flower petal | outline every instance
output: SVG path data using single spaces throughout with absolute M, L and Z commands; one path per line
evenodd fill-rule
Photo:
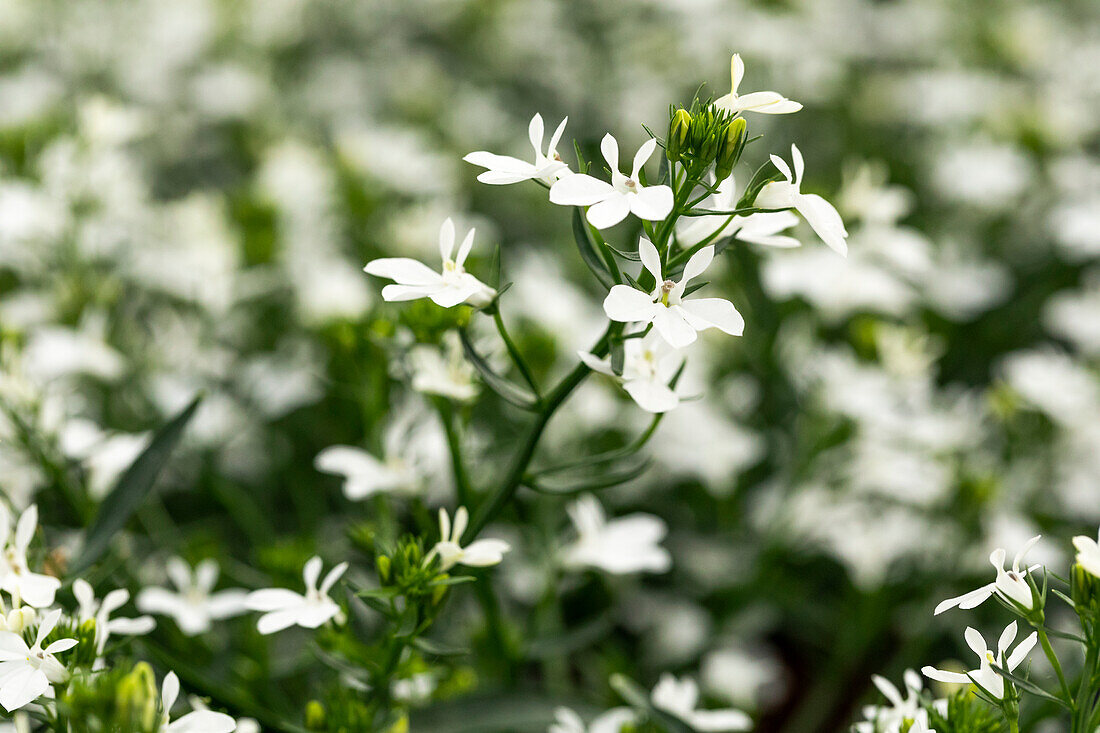
M 609 183 L 585 174 L 576 173 L 563 178 L 554 183 L 550 190 L 549 199 L 552 203 L 561 205 L 582 206 L 590 206 L 602 201 L 615 191 L 614 187 Z
M 658 308 L 652 301 L 650 296 L 629 286 L 620 284 L 612 287 L 603 303 L 605 313 L 611 320 L 619 322 L 649 322 L 653 319 Z
M 363 270 L 369 274 L 390 279 L 404 285 L 430 285 L 439 282 L 441 275 L 417 260 L 409 258 L 381 258 L 369 262 Z
M 679 307 L 657 307 L 653 321 L 654 327 L 658 334 L 671 346 L 678 349 L 686 347 L 695 341 L 697 337 L 696 331 L 685 319 Z
M 604 229 L 614 226 L 627 217 L 631 208 L 629 200 L 633 197 L 614 192 L 598 203 L 589 208 L 587 215 L 588 222 L 598 229 Z
M 697 330 L 702 330 L 708 327 L 714 327 L 730 335 L 739 336 L 743 334 L 745 323 L 743 318 L 730 302 L 720 298 L 704 298 L 683 301 L 679 307 L 685 312 L 685 318 L 691 326 Z
M 663 185 L 640 188 L 635 194 L 628 196 L 630 209 L 638 218 L 650 221 L 662 221 L 670 214 L 674 203 L 674 197 L 671 188 Z

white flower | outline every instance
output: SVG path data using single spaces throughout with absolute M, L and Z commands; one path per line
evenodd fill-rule
M 57 625 L 62 611 L 56 610 L 47 615 L 38 628 L 35 644 L 29 648 L 22 636 L 9 632 L 0 632 L 0 704 L 9 712 L 23 707 L 43 695 L 53 696 L 52 684 L 65 683 L 70 675 L 64 666 L 54 655 L 72 648 L 79 643 L 74 639 L 63 639 L 55 641 L 44 649 L 41 645 Z
M 631 213 L 643 220 L 658 221 L 665 219 L 672 210 L 674 199 L 672 189 L 666 185 L 642 186 L 639 176 L 642 167 L 658 146 L 656 140 L 650 139 L 642 145 L 635 155 L 630 177 L 623 175 L 618 168 L 618 143 L 612 135 L 606 133 L 601 143 L 601 151 L 611 170 L 613 182 L 609 183 L 585 174 L 577 174 L 566 176 L 554 184 L 550 191 L 550 201 L 556 204 L 575 206 L 588 206 L 587 219 L 596 228 L 603 229 L 616 225 Z
M 709 710 L 697 710 L 699 690 L 695 681 L 689 678 L 678 680 L 672 675 L 665 673 L 660 679 L 650 695 L 654 706 L 676 716 L 696 730 L 702 732 L 742 731 L 751 730 L 752 720 L 746 713 L 735 709 Z
M 328 447 L 315 457 L 315 467 L 322 472 L 340 475 L 345 478 L 344 493 L 350 500 L 361 500 L 378 493 L 398 492 L 408 494 L 416 494 L 420 488 L 420 477 L 410 464 L 402 459 L 399 455 L 387 453 L 385 460 L 381 461 L 362 449 L 350 446 L 337 445 Z
M 579 498 L 567 510 L 578 535 L 576 540 L 562 550 L 562 561 L 568 568 L 593 567 L 614 574 L 627 574 L 644 571 L 662 573 L 667 571 L 671 565 L 671 556 L 659 543 L 667 533 L 667 527 L 663 520 L 653 515 L 637 513 L 608 521 L 601 505 L 595 497 L 590 495 Z
M 96 637 L 97 655 L 102 656 L 107 642 L 111 634 L 130 635 L 144 635 L 155 629 L 155 620 L 148 616 L 133 618 L 110 618 L 111 614 L 127 603 L 130 597 L 129 590 L 117 589 L 108 593 L 100 603 L 96 600 L 92 586 L 84 579 L 75 579 L 72 589 L 79 605 L 78 619 L 81 623 L 93 619 L 96 623 Z
M 731 61 L 731 92 L 715 101 L 715 106 L 728 111 L 735 115 L 745 111 L 750 111 L 768 114 L 783 114 L 796 112 L 802 109 L 801 104 L 788 99 L 773 91 L 754 92 L 743 95 L 738 95 L 739 86 L 744 76 L 745 69 L 744 64 L 739 54 L 733 54 Z
M 348 568 L 348 563 L 341 563 L 330 570 L 318 588 L 317 584 L 323 565 L 321 558 L 314 556 L 305 564 L 303 574 L 307 594 L 303 595 L 287 589 L 277 588 L 258 590 L 249 594 L 246 604 L 250 610 L 265 612 L 257 624 L 261 634 L 270 634 L 297 625 L 312 630 L 333 619 L 339 622 L 342 615 L 340 607 L 327 594 Z
M 920 675 L 911 669 L 904 672 L 904 679 L 907 695 L 904 697 L 894 684 L 881 676 L 874 675 L 871 680 L 889 703 L 891 707 L 871 706 L 864 706 L 863 715 L 867 722 L 856 723 L 855 733 L 876 733 L 881 730 L 890 731 L 900 730 L 904 722 L 913 721 L 912 731 L 924 731 L 928 733 L 936 733 L 927 729 L 927 712 L 922 708 L 921 695 L 923 685 Z M 923 724 L 924 728 L 916 727 Z
M 780 209 L 793 208 L 801 215 L 827 246 L 845 256 L 847 252 L 846 239 L 848 235 L 841 218 L 835 207 L 819 195 L 801 193 L 800 189 L 804 171 L 804 160 L 797 146 L 792 144 L 792 159 L 794 166 L 794 174 L 784 160 L 775 155 L 771 155 L 771 160 L 776 167 L 785 177 L 786 181 L 773 181 L 764 186 L 754 201 L 754 207 L 766 209 Z
M 178 678 L 174 672 L 169 672 L 163 680 L 161 695 L 161 717 L 158 728 L 158 733 L 231 733 L 237 729 L 237 723 L 230 715 L 206 710 L 197 710 L 187 714 L 173 722 L 170 718 L 170 712 L 179 695 L 180 687 Z
M 1077 550 L 1076 561 L 1087 572 L 1096 577 L 1100 577 L 1100 543 L 1087 536 L 1077 536 L 1073 538 L 1073 544 Z
M 609 358 L 600 359 L 588 352 L 578 352 L 579 357 L 592 370 L 620 379 L 624 389 L 641 408 L 652 413 L 662 413 L 674 409 L 681 400 L 669 383 L 683 362 L 683 357 L 654 332 L 640 338 L 631 338 L 624 342 L 624 362 L 621 378 L 613 372 Z
M 452 528 L 450 517 L 444 507 L 439 510 L 440 539 L 425 558 L 425 563 L 429 562 L 434 556 L 439 555 L 441 571 L 445 572 L 456 565 L 460 564 L 472 567 L 486 567 L 498 564 L 503 560 L 503 555 L 511 549 L 508 543 L 499 539 L 486 539 L 476 540 L 465 548 L 461 547 L 461 538 L 467 527 L 469 518 L 467 509 L 462 505 L 456 511 Z
M 437 395 L 461 402 L 467 402 L 477 397 L 479 391 L 474 367 L 466 360 L 462 345 L 456 332 L 450 331 L 444 335 L 442 349 L 426 344 L 420 344 L 411 348 L 408 356 L 409 368 L 412 373 L 411 386 L 418 392 Z
M 240 615 L 246 610 L 245 601 L 248 592 L 238 589 L 230 589 L 217 592 L 212 592 L 217 583 L 219 572 L 218 564 L 210 558 L 201 562 L 193 570 L 180 558 L 170 558 L 166 565 L 167 574 L 177 589 L 176 593 L 164 588 L 155 587 L 143 589 L 137 596 L 136 605 L 141 612 L 171 616 L 187 637 L 209 632 L 213 621 Z
M 535 179 L 550 185 L 560 178 L 569 174 L 568 166 L 563 162 L 556 148 L 569 118 L 563 119 L 551 137 L 546 153 L 541 152 L 544 135 L 544 123 L 541 115 L 536 113 L 529 123 L 529 138 L 535 154 L 534 162 L 530 163 L 513 157 L 499 155 L 483 151 L 473 152 L 462 158 L 467 162 L 488 169 L 477 177 L 481 183 L 497 185 L 510 184 Z
M 799 239 L 779 233 L 797 224 L 798 217 L 791 211 L 763 212 L 742 216 L 731 217 L 720 215 L 711 215 L 695 217 L 685 217 L 679 220 L 676 227 L 676 241 L 683 247 L 691 247 L 721 232 L 722 236 L 736 236 L 739 240 L 759 245 L 783 248 L 800 247 Z M 739 198 L 736 189 L 735 179 L 731 176 L 719 184 L 718 190 L 701 204 L 700 208 L 716 211 L 730 211 L 734 209 Z
M 1014 558 L 1011 571 L 1006 571 L 1004 567 L 1007 552 L 999 547 L 990 554 L 990 561 L 997 570 L 997 577 L 994 581 L 970 592 L 941 602 L 934 610 L 934 615 L 938 615 L 952 608 L 958 607 L 966 611 L 976 607 L 984 602 L 995 593 L 1000 593 L 1003 598 L 1014 602 L 1028 610 L 1032 609 L 1033 603 L 1032 590 L 1025 579 L 1026 575 L 1039 567 L 1021 568 L 1021 564 L 1027 554 L 1042 537 L 1037 535 L 1029 540 Z
M 603 302 L 605 314 L 613 321 L 623 322 L 652 323 L 657 333 L 674 348 L 682 348 L 696 341 L 697 332 L 713 327 L 731 335 L 742 335 L 745 321 L 729 301 L 717 298 L 684 299 L 684 292 L 689 281 L 704 272 L 714 257 L 714 247 L 709 245 L 696 252 L 688 261 L 678 282 L 663 279 L 660 256 L 651 242 L 643 237 L 639 243 L 639 255 L 643 265 L 655 279 L 656 285 L 649 294 L 627 285 L 614 285 Z
M 440 229 L 439 244 L 443 264 L 441 273 L 435 272 L 419 261 L 409 258 L 384 258 L 371 261 L 363 270 L 369 274 L 394 280 L 395 284 L 386 285 L 381 292 L 385 301 L 404 301 L 422 298 L 428 298 L 441 307 L 451 307 L 464 303 L 477 307 L 488 305 L 496 295 L 495 291 L 464 270 L 464 264 L 473 245 L 475 230 L 471 229 L 458 247 L 457 255 L 453 259 L 456 235 L 453 221 L 448 217 Z
M 37 608 L 44 608 L 53 604 L 56 592 L 61 586 L 60 580 L 51 576 L 30 572 L 26 554 L 37 528 L 38 520 L 37 506 L 33 505 L 24 511 L 16 523 L 13 531 L 11 516 L 5 504 L 0 501 L 0 589 L 11 594 L 14 606 L 18 606 L 22 602 Z
M 995 664 L 1012 672 L 1025 658 L 1037 641 L 1037 632 L 1034 632 L 1018 644 L 1006 660 L 1005 654 L 1011 646 L 1017 635 L 1017 626 L 1014 620 L 1002 633 L 999 640 L 996 655 L 987 648 L 985 640 L 979 632 L 969 626 L 964 634 L 968 645 L 980 659 L 980 667 L 965 674 L 940 670 L 927 666 L 922 669 L 923 674 L 931 679 L 946 683 L 965 684 L 973 682 L 997 700 L 1003 699 L 1005 690 L 1003 678 L 991 667 Z
M 586 726 L 582 718 L 570 708 L 560 707 L 555 710 L 555 718 L 556 722 L 549 727 L 547 733 L 621 733 L 623 727 L 637 721 L 637 716 L 634 711 L 628 708 L 616 708 L 606 711 L 595 718 Z

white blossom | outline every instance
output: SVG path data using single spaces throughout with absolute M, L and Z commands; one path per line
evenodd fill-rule
M 222 713 L 205 710 L 195 710 L 171 722 L 170 713 L 179 695 L 180 685 L 177 675 L 173 672 L 169 672 L 162 681 L 161 702 L 161 716 L 157 733 L 231 733 L 237 729 L 237 722 L 230 716 Z
M 81 623 L 93 619 L 96 623 L 96 654 L 102 656 L 108 640 L 112 634 L 129 635 L 145 635 L 155 628 L 155 620 L 147 615 L 134 618 L 111 618 L 111 615 L 129 601 L 130 593 L 124 589 L 117 589 L 108 593 L 101 602 L 96 600 L 92 586 L 85 579 L 78 578 L 73 583 L 72 589 L 78 603 L 79 609 L 77 618 Z
M 579 357 L 590 369 L 620 380 L 624 389 L 641 408 L 652 413 L 663 413 L 674 409 L 680 403 L 680 397 L 668 384 L 684 361 L 682 355 L 654 332 L 643 337 L 627 339 L 624 343 L 624 362 L 621 376 L 614 374 L 609 357 L 601 359 L 588 352 L 578 352 Z
M 968 626 L 965 632 L 965 638 L 968 645 L 981 661 L 979 667 L 964 674 L 955 672 L 940 670 L 927 666 L 922 669 L 923 674 L 931 679 L 946 683 L 965 684 L 972 683 L 976 684 L 995 699 L 1001 700 L 1005 694 L 1004 679 L 992 668 L 995 664 L 1011 672 L 1024 660 L 1037 641 L 1037 632 L 1034 632 L 1018 644 L 1006 659 L 1005 655 L 1011 647 L 1017 636 L 1017 624 L 1013 620 L 999 637 L 996 654 L 987 648 L 984 637 L 976 630 Z
M 1085 571 L 1094 576 L 1100 578 L 1100 544 L 1098 541 L 1086 536 L 1077 536 L 1073 538 L 1073 543 L 1077 551 L 1075 560 Z
M 1028 568 L 1022 568 L 1021 564 L 1028 553 L 1042 537 L 1037 535 L 1029 540 L 1015 557 L 1010 571 L 1005 570 L 1006 551 L 999 547 L 990 554 L 990 561 L 998 573 L 994 581 L 960 596 L 944 600 L 934 609 L 934 615 L 938 615 L 952 608 L 958 607 L 964 610 L 972 609 L 983 603 L 996 593 L 1029 611 L 1033 606 L 1033 594 L 1030 586 L 1025 579 L 1027 574 L 1037 569 L 1038 565 Z
M 408 357 L 412 388 L 418 392 L 440 396 L 460 402 L 467 402 L 477 397 L 479 390 L 474 367 L 466 360 L 462 345 L 456 333 L 449 332 L 444 335 L 442 349 L 426 344 L 419 344 L 410 349 Z
M 166 569 L 168 577 L 176 587 L 176 591 L 158 587 L 145 588 L 137 595 L 136 604 L 141 612 L 169 616 L 175 620 L 183 634 L 193 636 L 209 632 L 214 620 L 226 619 L 244 613 L 247 592 L 238 588 L 212 592 L 219 578 L 219 568 L 216 561 L 208 559 L 201 562 L 192 570 L 181 558 L 170 558 L 167 563 Z
M 574 711 L 565 707 L 558 707 L 555 711 L 555 722 L 548 728 L 547 733 L 620 733 L 624 726 L 637 722 L 637 714 L 630 708 L 615 708 L 600 714 L 586 725 L 583 719 Z
M 529 138 L 534 151 L 534 162 L 532 163 L 512 157 L 499 155 L 483 151 L 473 152 L 462 158 L 467 162 L 488 169 L 477 177 L 481 183 L 497 185 L 511 184 L 533 179 L 551 185 L 560 178 L 569 175 L 569 168 L 562 160 L 557 151 L 557 147 L 569 118 L 563 119 L 551 137 L 547 150 L 543 154 L 544 124 L 541 115 L 536 113 L 529 123 Z
M 550 191 L 550 202 L 562 205 L 590 207 L 587 212 L 587 220 L 598 229 L 608 228 L 620 223 L 630 212 L 642 220 L 657 221 L 665 219 L 672 211 L 674 200 L 672 189 L 666 185 L 645 186 L 641 183 L 640 173 L 643 166 L 657 148 L 657 141 L 651 138 L 641 146 L 634 157 L 631 175 L 627 178 L 619 169 L 619 151 L 616 139 L 607 133 L 601 141 L 601 151 L 610 168 L 612 179 L 611 184 L 586 174 L 571 174 L 555 182 Z
M 46 616 L 39 625 L 34 645 L 29 647 L 21 635 L 10 632 L 0 632 L 0 704 L 9 712 L 23 707 L 44 695 L 53 697 L 53 684 L 63 684 L 69 677 L 68 671 L 55 655 L 73 648 L 78 642 L 74 639 L 61 639 L 53 642 L 43 649 L 42 644 L 58 624 L 62 611 L 56 610 Z
M 672 675 L 665 673 L 651 692 L 652 703 L 657 708 L 673 714 L 698 731 L 705 732 L 746 731 L 752 729 L 752 720 L 745 712 L 734 709 L 706 710 L 697 709 L 699 698 L 699 689 L 695 681 L 689 678 L 678 679 Z
M 408 494 L 416 494 L 420 487 L 420 478 L 409 463 L 396 454 L 387 454 L 384 460 L 380 460 L 363 449 L 351 446 L 338 445 L 325 448 L 315 459 L 315 467 L 322 472 L 339 475 L 345 477 L 344 492 L 350 500 L 361 500 L 378 493 L 398 492 Z
M 32 572 L 28 567 L 27 552 L 38 526 L 38 511 L 36 505 L 32 505 L 22 513 L 13 528 L 12 518 L 6 505 L 0 501 L 0 589 L 10 594 L 16 607 L 22 602 L 37 608 L 44 608 L 53 604 L 56 592 L 61 586 L 60 580 L 51 576 Z
M 819 195 L 801 193 L 804 170 L 804 159 L 796 145 L 792 144 L 792 157 L 794 172 L 782 159 L 775 155 L 770 156 L 772 163 L 785 176 L 785 181 L 773 181 L 766 184 L 757 196 L 753 205 L 758 208 L 767 209 L 795 209 L 806 221 L 827 246 L 843 255 L 847 253 L 847 240 L 848 234 L 841 218 L 835 207 Z
M 761 212 L 742 216 L 710 215 L 682 218 L 676 224 L 676 240 L 682 247 L 691 247 L 712 237 L 721 236 L 733 236 L 742 241 L 760 245 L 782 248 L 793 248 L 801 246 L 799 240 L 782 232 L 797 224 L 798 217 L 791 211 Z M 739 199 L 735 180 L 732 176 L 719 183 L 717 191 L 699 204 L 700 208 L 715 211 L 733 211 Z
M 649 514 L 637 513 L 608 521 L 600 503 L 594 496 L 585 495 L 568 507 L 567 511 L 577 533 L 577 539 L 562 550 L 561 559 L 565 567 L 578 568 L 588 567 L 601 569 L 611 574 L 629 574 L 639 572 L 665 573 L 671 566 L 671 555 L 659 544 L 667 533 L 667 525 L 660 518 Z
M 742 95 L 737 93 L 745 72 L 745 66 L 739 54 L 733 54 L 731 61 L 731 92 L 718 99 L 714 102 L 715 106 L 728 111 L 735 115 L 745 111 L 749 111 L 767 114 L 784 114 L 796 112 L 802 109 L 801 104 L 788 99 L 773 91 L 754 92 Z
M 270 634 L 297 625 L 309 629 L 314 629 L 333 619 L 340 623 L 343 614 L 338 604 L 329 597 L 329 591 L 349 567 L 347 563 L 341 563 L 330 570 L 318 587 L 318 582 L 323 566 L 321 558 L 314 555 L 304 566 L 303 575 L 306 591 L 303 595 L 287 589 L 275 588 L 254 591 L 247 596 L 246 605 L 251 610 L 265 612 L 257 624 L 261 634 Z
M 438 555 L 440 562 L 440 569 L 444 572 L 459 564 L 471 567 L 485 567 L 499 564 L 503 559 L 503 555 L 512 549 L 508 543 L 499 539 L 484 539 L 476 540 L 466 547 L 462 547 L 461 540 L 469 521 L 468 510 L 461 505 L 455 512 L 453 526 L 450 517 L 444 507 L 439 510 L 440 539 L 424 559 L 426 563 Z

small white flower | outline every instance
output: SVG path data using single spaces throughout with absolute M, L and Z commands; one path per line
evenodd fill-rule
M 1076 561 L 1085 571 L 1094 576 L 1100 578 L 1100 543 L 1090 537 L 1084 536 L 1077 536 L 1073 538 L 1073 544 L 1077 550 Z
M 237 729 L 237 723 L 230 715 L 206 710 L 196 710 L 185 715 L 173 722 L 170 717 L 170 713 L 179 695 L 180 685 L 178 678 L 174 672 L 169 672 L 163 680 L 161 695 L 161 716 L 157 733 L 231 733 Z
M 780 233 L 798 223 L 798 217 L 791 211 L 765 212 L 733 217 L 716 215 L 681 218 L 676 227 L 676 239 L 682 247 L 691 247 L 721 232 L 721 236 L 733 236 L 742 241 L 760 245 L 782 248 L 793 248 L 801 246 L 799 240 Z M 717 192 L 703 201 L 700 208 L 716 211 L 730 211 L 734 209 L 739 199 L 734 178 L 731 176 L 719 184 Z
M 257 624 L 261 634 L 270 634 L 297 625 L 312 630 L 335 618 L 339 623 L 342 616 L 341 608 L 328 596 L 329 591 L 348 568 L 347 562 L 335 566 L 325 577 L 318 588 L 317 583 L 323 567 L 322 558 L 315 556 L 305 563 L 303 574 L 306 590 L 305 596 L 287 589 L 277 588 L 258 590 L 250 593 L 247 599 L 247 607 L 251 610 L 265 612 Z
M 767 114 L 783 114 L 796 112 L 802 109 L 801 104 L 788 99 L 773 91 L 754 92 L 738 96 L 738 90 L 745 73 L 745 66 L 739 54 L 733 54 L 731 61 L 731 92 L 715 101 L 715 106 L 728 111 L 735 115 L 745 111 L 749 111 Z
M 904 722 L 913 721 L 912 731 L 925 731 L 925 733 L 936 733 L 927 729 L 927 712 L 922 708 L 921 695 L 923 684 L 919 674 L 910 669 L 905 671 L 904 678 L 906 693 L 905 698 L 892 682 L 878 675 L 872 676 L 872 681 L 889 703 L 890 707 L 875 706 L 871 705 L 864 707 L 863 715 L 867 722 L 856 723 L 855 733 L 876 733 L 881 730 L 888 731 L 899 730 Z M 924 728 L 916 727 L 923 724 Z
M 441 273 L 437 273 L 419 261 L 409 258 L 384 258 L 371 261 L 363 270 L 369 274 L 394 280 L 395 284 L 386 285 L 381 292 L 385 301 L 404 301 L 422 298 L 428 298 L 441 307 L 451 307 L 464 303 L 477 307 L 488 305 L 496 295 L 495 291 L 464 270 L 464 264 L 473 245 L 475 230 L 471 229 L 458 247 L 457 256 L 454 251 L 456 235 L 453 221 L 448 217 L 440 229 L 439 244 L 443 264 Z
M 385 460 L 379 460 L 365 450 L 351 446 L 335 445 L 325 449 L 315 457 L 315 467 L 322 472 L 339 475 L 345 477 L 344 492 L 350 500 L 361 500 L 378 493 L 394 492 L 414 495 L 420 488 L 420 477 L 408 462 L 404 461 L 399 455 L 387 454 Z
M 45 617 L 38 628 L 35 644 L 29 648 L 22 636 L 9 632 L 0 632 L 0 704 L 9 712 L 24 707 L 43 695 L 53 696 L 52 685 L 66 682 L 70 676 L 64 665 L 53 656 L 72 648 L 79 643 L 74 639 L 63 639 L 55 641 L 44 649 L 41 645 L 57 625 L 62 611 L 56 610 Z
M 621 733 L 624 726 L 637 722 L 637 714 L 630 708 L 614 708 L 599 715 L 586 726 L 583 719 L 570 708 L 560 707 L 555 710 L 555 723 L 548 728 L 547 733 Z
M 575 174 L 564 177 L 554 184 L 550 191 L 550 201 L 556 204 L 589 207 L 586 218 L 595 228 L 604 229 L 616 225 L 632 213 L 640 219 L 658 221 L 665 219 L 672 210 L 674 199 L 672 189 L 666 185 L 643 186 L 639 177 L 643 165 L 651 157 L 657 146 L 656 140 L 650 139 L 641 146 L 634 157 L 631 175 L 627 177 L 618 169 L 619 153 L 617 141 L 612 135 L 606 133 L 601 143 L 601 151 L 611 170 L 613 182 L 609 183 L 585 174 Z
M 667 527 L 663 520 L 653 515 L 637 513 L 608 521 L 601 505 L 595 497 L 588 495 L 578 499 L 567 510 L 578 536 L 574 542 L 563 549 L 561 557 L 565 566 L 573 568 L 592 567 L 614 574 L 629 574 L 639 572 L 665 573 L 671 566 L 671 556 L 659 543 L 667 533 Z
M 660 679 L 651 694 L 653 705 L 657 708 L 673 714 L 698 731 L 705 732 L 746 731 L 751 729 L 753 720 L 745 713 L 737 709 L 696 710 L 699 699 L 699 690 L 695 681 L 689 678 L 678 680 L 672 675 L 665 673 Z
M 155 628 L 155 620 L 148 616 L 133 618 L 111 618 L 112 614 L 128 602 L 131 593 L 124 589 L 117 589 L 108 593 L 101 602 L 96 600 L 92 586 L 82 578 L 74 581 L 72 589 L 79 605 L 78 619 L 81 623 L 93 619 L 96 623 L 96 637 L 97 655 L 102 656 L 108 640 L 112 634 L 129 635 L 145 635 Z
M 14 606 L 19 606 L 21 602 L 37 608 L 44 608 L 53 604 L 56 592 L 61 586 L 60 580 L 51 576 L 32 572 L 28 566 L 27 551 L 37 529 L 38 519 L 37 505 L 33 505 L 24 511 L 15 524 L 13 533 L 12 519 L 6 505 L 0 502 L 0 589 L 12 595 Z
M 461 402 L 467 402 L 477 397 L 479 390 L 474 367 L 466 360 L 462 345 L 457 334 L 451 330 L 444 335 L 442 349 L 426 344 L 419 344 L 410 349 L 408 357 L 412 388 L 418 392 L 437 395 Z
M 1025 579 L 1028 573 L 1038 569 L 1039 565 L 1021 569 L 1021 564 L 1028 553 L 1040 539 L 1040 535 L 1029 540 L 1014 558 L 1011 571 L 1006 571 L 1004 567 L 1007 552 L 999 547 L 990 554 L 990 561 L 997 571 L 996 580 L 960 596 L 948 599 L 940 603 L 934 610 L 934 616 L 956 607 L 965 610 L 972 609 L 983 603 L 995 593 L 1000 593 L 1004 599 L 1012 601 L 1030 611 L 1033 605 L 1032 589 Z
M 847 252 L 846 239 L 848 235 L 841 218 L 835 207 L 819 195 L 813 194 L 803 194 L 800 190 L 804 172 L 804 159 L 796 145 L 792 145 L 792 159 L 794 166 L 794 173 L 782 159 L 775 155 L 770 156 L 773 163 L 785 177 L 786 181 L 773 181 L 764 186 L 754 201 L 754 207 L 765 209 L 782 209 L 793 208 L 801 215 L 827 246 L 845 256 Z
M 624 363 L 621 377 L 614 373 L 609 358 L 600 359 L 588 352 L 578 352 L 579 357 L 590 369 L 620 380 L 624 389 L 641 408 L 652 413 L 662 413 L 675 409 L 681 400 L 669 383 L 683 362 L 682 355 L 654 332 L 640 338 L 631 338 L 624 342 Z
M 740 336 L 744 329 L 744 320 L 729 301 L 717 298 L 684 299 L 684 292 L 689 281 L 703 273 L 713 260 L 714 247 L 709 245 L 696 252 L 688 261 L 678 282 L 663 279 L 660 255 L 648 239 L 642 238 L 639 243 L 639 255 L 643 265 L 655 279 L 656 285 L 650 294 L 627 285 L 614 285 L 602 303 L 606 314 L 612 321 L 623 322 L 652 323 L 657 333 L 674 348 L 682 348 L 696 341 L 697 332 L 713 327 L 731 335 Z
M 477 177 L 483 184 L 504 185 L 535 179 L 550 185 L 560 178 L 569 174 L 568 166 L 563 162 L 557 151 L 557 145 L 564 131 L 568 118 L 563 119 L 552 135 L 546 153 L 541 152 L 544 135 L 544 123 L 541 115 L 536 113 L 529 123 L 529 138 L 535 154 L 534 162 L 530 163 L 513 157 L 499 155 L 483 151 L 473 152 L 462 158 L 467 162 L 488 169 Z
M 469 518 L 467 509 L 463 505 L 456 510 L 453 526 L 450 517 L 444 507 L 439 510 L 440 539 L 425 558 L 425 564 L 438 554 L 440 561 L 440 569 L 444 572 L 459 564 L 471 567 L 485 567 L 499 564 L 503 559 L 503 555 L 511 549 L 508 543 L 499 539 L 485 539 L 477 540 L 464 548 L 461 544 L 461 539 L 467 527 Z
M 923 674 L 931 679 L 943 682 L 958 684 L 974 683 L 997 700 L 1003 699 L 1005 691 L 1004 680 L 993 668 L 993 663 L 1012 672 L 1024 660 L 1037 641 L 1037 632 L 1034 632 L 1018 644 L 1006 660 L 1005 655 L 1017 636 L 1017 625 L 1014 620 L 1004 631 L 999 638 L 996 656 L 987 648 L 985 640 L 979 632 L 969 626 L 965 632 L 965 638 L 968 645 L 980 659 L 980 667 L 965 674 L 940 670 L 927 666 L 922 669 Z
M 209 559 L 200 562 L 193 570 L 180 558 L 172 558 L 167 561 L 166 572 L 178 591 L 155 587 L 143 589 L 137 596 L 136 605 L 141 612 L 169 616 L 175 620 L 183 634 L 193 636 L 208 632 L 214 620 L 225 619 L 245 613 L 247 592 L 240 589 L 230 589 L 212 593 L 219 576 L 219 567 L 215 560 Z

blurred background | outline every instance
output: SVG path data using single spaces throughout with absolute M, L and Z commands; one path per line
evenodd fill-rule
M 478 228 L 474 273 L 499 243 L 510 290 L 503 308 L 542 373 L 561 373 L 602 328 L 601 301 L 571 243 L 568 210 L 546 204 L 543 188 L 481 186 L 461 156 L 476 149 L 526 157 L 526 123 L 536 111 L 589 152 L 609 129 L 627 150 L 667 126 L 667 106 L 729 91 L 729 55 L 739 51 L 749 68 L 742 90 L 773 89 L 806 105 L 798 115 L 750 117 L 752 167 L 796 141 L 807 159 L 806 187 L 838 204 L 852 237 L 843 260 L 800 229 L 801 250 L 730 247 L 711 280 L 746 316 L 743 339 L 714 338 L 695 351 L 683 384 L 703 396 L 670 413 L 650 447 L 657 466 L 642 478 L 600 495 L 609 513 L 652 512 L 670 524 L 671 572 L 644 577 L 571 576 L 544 594 L 547 550 L 569 536 L 562 502 L 528 495 L 496 530 L 518 548 L 498 570 L 497 594 L 521 636 L 525 617 L 549 602 L 571 630 L 517 677 L 533 697 L 613 705 L 607 675 L 622 670 L 649 687 L 663 670 L 697 676 L 709 702 L 753 710 L 762 732 L 843 732 L 873 694 L 869 677 L 961 657 L 961 618 L 932 618 L 934 603 L 987 581 L 989 551 L 1045 534 L 1034 561 L 1061 564 L 1071 535 L 1094 533 L 1100 516 L 1100 5 L 1094 0 L 634 0 L 0 0 L 0 487 L 17 507 L 37 500 L 48 525 L 79 528 L 82 502 L 99 500 L 159 426 L 201 389 L 207 396 L 171 472 L 128 536 L 138 572 L 160 583 L 164 557 L 219 558 L 227 583 L 256 587 L 268 576 L 294 578 L 308 554 L 348 555 L 348 525 L 393 522 L 412 529 L 428 512 L 345 499 L 338 480 L 315 471 L 314 456 L 333 443 L 378 448 L 395 421 L 409 427 L 435 476 L 421 498 L 426 509 L 453 504 L 440 426 L 401 382 L 409 343 L 436 340 L 444 317 L 428 306 L 385 306 L 361 267 L 378 255 L 433 258 L 442 219 Z M 158 640 L 267 702 L 309 697 L 300 657 L 267 648 L 242 619 L 197 642 L 163 627 Z M 592 379 L 551 430 L 546 460 L 643 429 L 645 417 L 604 380 Z M 421 689 L 412 730 L 455 731 L 480 709 L 457 706 L 501 685 L 485 655 L 459 660 L 445 683 Z M 475 481 L 498 471 L 523 416 L 488 398 L 472 408 Z M 476 606 L 457 600 L 445 632 L 459 636 L 482 623 Z M 84 496 L 73 501 L 58 465 L 78 465 Z M 1048 711 L 1027 709 L 1034 726 Z

